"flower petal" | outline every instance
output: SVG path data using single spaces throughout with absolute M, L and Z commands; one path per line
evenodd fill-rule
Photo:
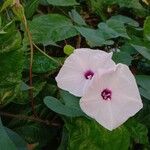
M 70 68 L 66 66 L 62 67 L 59 73 L 55 79 L 56 79 L 58 87 L 60 87 L 60 88 L 68 91 L 68 89 L 70 93 L 75 95 L 78 96 L 82 96 L 82 92 L 84 92 L 80 89 L 83 89 L 85 82 L 85 81 L 84 77 L 80 71 L 73 69 L 75 68 Z
M 92 50 L 87 48 L 83 48 L 81 49 L 76 49 L 74 53 L 74 54 L 78 55 L 79 59 L 80 57 L 82 61 L 83 59 L 84 61 L 88 66 L 88 68 L 93 68 L 91 69 L 98 71 L 96 70 L 103 68 L 101 69 L 109 68 L 107 67 L 111 68 L 115 66 L 115 62 L 114 61 L 113 62 L 111 58 L 113 53 L 109 53 L 99 50 Z

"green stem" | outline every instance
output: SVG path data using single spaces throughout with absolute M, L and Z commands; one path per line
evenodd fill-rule
M 34 43 L 33 42 L 34 47 L 40 52 L 48 58 L 52 60 L 54 62 L 60 65 L 62 65 L 61 62 L 58 61 L 52 57 L 47 54 L 42 50 Z

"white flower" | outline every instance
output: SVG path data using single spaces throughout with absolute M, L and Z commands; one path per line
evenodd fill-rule
M 89 116 L 95 119 L 101 125 L 109 130 L 112 130 L 118 127 L 122 124 L 130 117 L 136 114 L 143 106 L 138 89 L 135 79 L 133 75 L 127 66 L 122 64 L 118 64 L 115 69 L 104 71 L 98 71 L 97 75 L 95 75 L 90 86 L 87 90 L 85 94 L 81 99 L 80 102 L 80 106 L 83 111 L 84 112 Z
M 72 54 L 66 59 L 64 64 L 60 70 L 56 78 L 57 84 L 60 88 L 68 91 L 76 96 L 82 96 L 84 92 L 87 88 L 91 82 L 91 80 L 98 70 L 99 69 L 107 69 L 115 67 L 115 63 L 111 60 L 112 54 L 113 53 L 107 53 L 103 51 L 99 50 L 94 50 L 86 48 L 82 48 L 80 49 L 76 49 L 73 54 Z

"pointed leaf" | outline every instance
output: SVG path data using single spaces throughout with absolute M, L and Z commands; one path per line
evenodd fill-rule
M 73 150 L 96 150 L 120 150 L 118 149 L 124 150 L 128 150 L 130 142 L 130 136 L 127 129 L 123 126 L 120 127 L 115 130 L 111 131 L 109 131 L 105 129 L 97 123 L 95 121 L 86 119 L 84 118 L 75 118 L 77 119 L 73 119 L 69 122 L 66 122 L 66 125 L 65 125 L 69 133 L 68 149 Z
M 52 5 L 59 6 L 73 6 L 79 4 L 75 1 L 77 0 L 47 0 L 48 3 Z
M 4 125 L 3 127 L 2 123 L 0 118 L 0 149 L 3 150 L 17 150 L 17 149 L 14 143 L 13 143 L 5 130 Z
M 67 17 L 57 14 L 50 14 L 46 15 L 42 15 L 35 18 L 30 22 L 30 29 L 32 33 L 33 39 L 35 42 L 45 44 L 43 45 L 48 45 L 55 42 L 64 40 L 65 39 L 72 37 L 78 34 L 73 25 L 71 21 Z

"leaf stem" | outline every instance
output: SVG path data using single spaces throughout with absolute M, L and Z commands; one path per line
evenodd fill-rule
M 58 61 L 52 57 L 47 54 L 42 50 L 33 42 L 34 47 L 44 55 L 48 58 L 52 60 L 54 62 L 60 65 L 62 65 L 61 62 Z
M 39 118 L 36 118 L 33 116 L 19 115 L 13 114 L 6 112 L 0 112 L 0 115 L 3 116 L 9 117 L 12 118 L 16 118 L 20 120 L 28 120 L 36 122 L 43 123 L 47 125 L 58 126 L 56 127 L 61 126 L 59 124 L 55 123 L 53 123 L 47 120 L 43 120 Z

